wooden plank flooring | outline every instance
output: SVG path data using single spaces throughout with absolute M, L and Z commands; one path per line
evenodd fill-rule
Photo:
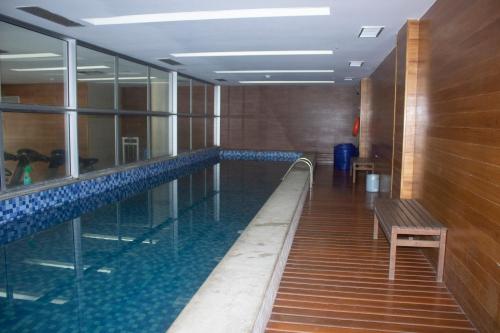
M 411 248 L 398 248 L 395 280 L 391 282 L 387 279 L 389 260 L 389 246 L 382 232 L 378 240 L 372 240 L 373 217 L 372 206 L 376 195 L 365 193 L 362 180 L 353 188 L 349 177 L 338 175 L 332 177 L 331 166 L 321 166 L 317 169 L 312 197 L 306 204 L 296 233 L 266 333 L 287 332 L 468 332 L 475 331 L 444 284 L 436 283 L 434 269 L 419 250 Z

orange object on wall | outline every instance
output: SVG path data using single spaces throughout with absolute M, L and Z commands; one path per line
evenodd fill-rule
M 360 127 L 360 118 L 361 117 L 357 116 L 354 122 L 352 131 L 352 135 L 354 136 L 358 136 Z

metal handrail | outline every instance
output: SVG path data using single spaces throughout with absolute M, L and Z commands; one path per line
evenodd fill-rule
M 282 179 L 282 180 L 286 178 L 286 177 L 291 171 L 295 165 L 301 162 L 306 164 L 309 168 L 310 174 L 310 189 L 312 189 L 313 183 L 313 166 L 312 161 L 305 157 L 301 157 L 294 161 L 285 174 Z

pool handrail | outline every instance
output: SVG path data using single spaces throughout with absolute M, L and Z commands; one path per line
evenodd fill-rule
M 305 163 L 309 168 L 310 174 L 310 178 L 309 182 L 310 186 L 310 189 L 312 189 L 313 183 L 313 164 L 309 158 L 305 157 L 301 157 L 294 161 L 285 174 L 282 178 L 282 180 L 286 178 L 286 176 L 290 173 L 294 166 L 302 162 L 303 163 Z

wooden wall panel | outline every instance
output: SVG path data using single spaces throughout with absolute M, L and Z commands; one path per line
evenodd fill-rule
M 496 0 L 471 1 L 467 0 L 439 0 L 420 21 L 420 31 L 414 174 L 414 195 L 449 228 L 445 272 L 445 281 L 472 320 L 482 332 L 500 332 L 500 115 L 500 2 Z
M 394 96 L 395 82 L 396 52 L 394 49 L 384 60 L 370 77 L 371 97 L 371 113 L 369 129 L 371 142 L 371 153 L 376 162 L 376 172 L 382 174 L 391 175 L 392 171 L 393 138 L 394 122 L 394 106 L 395 100 Z
M 360 91 L 360 121 L 359 144 L 359 154 L 361 158 L 367 158 L 371 157 L 371 137 L 370 126 L 372 114 L 371 100 L 372 100 L 371 82 L 369 78 L 365 78 L 361 80 Z
M 399 198 L 401 194 L 401 190 L 403 155 L 403 147 L 405 116 L 405 106 L 406 68 L 407 40 L 408 26 L 406 23 L 398 33 L 397 38 L 395 52 L 396 52 L 395 87 L 394 93 L 395 97 L 394 106 L 394 121 L 393 144 L 391 197 L 395 198 Z
M 393 164 L 392 197 L 409 199 L 413 197 L 413 181 L 414 165 L 415 143 L 415 126 L 417 107 L 417 73 L 419 62 L 418 56 L 419 44 L 419 22 L 415 20 L 409 20 L 402 29 L 398 33 L 396 49 L 397 56 L 396 65 L 395 110 Z
M 221 105 L 221 146 L 225 148 L 314 151 L 331 155 L 333 146 L 339 143 L 357 143 L 351 133 L 354 116 L 358 115 L 360 99 L 356 88 L 352 87 L 300 86 L 281 86 L 277 87 L 261 86 L 242 87 L 238 86 L 226 86 L 222 88 Z

